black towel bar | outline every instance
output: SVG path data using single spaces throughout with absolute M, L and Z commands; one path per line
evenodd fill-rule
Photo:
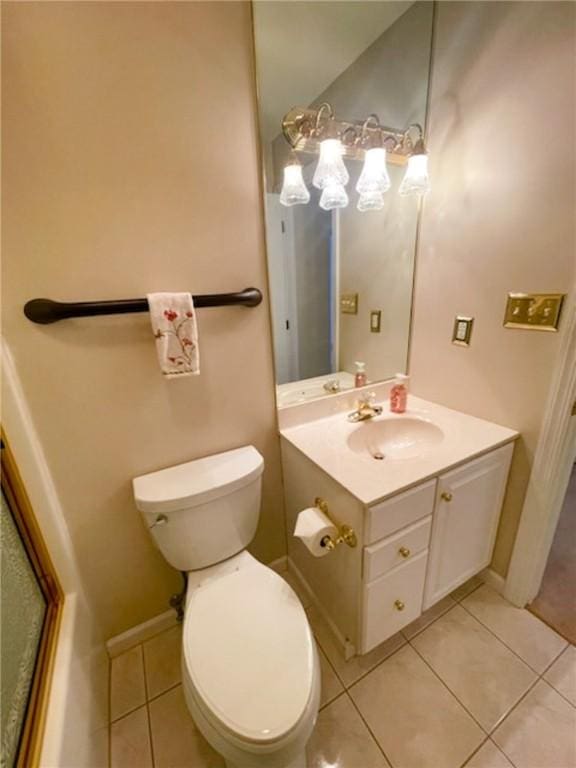
M 144 312 L 149 310 L 147 298 L 90 302 L 60 302 L 41 298 L 28 301 L 24 307 L 24 315 L 33 322 L 41 324 L 49 324 L 64 319 L 78 317 Z M 262 300 L 262 292 L 256 288 L 247 288 L 236 293 L 199 295 L 193 297 L 194 306 L 198 308 L 237 305 L 252 307 L 259 305 Z

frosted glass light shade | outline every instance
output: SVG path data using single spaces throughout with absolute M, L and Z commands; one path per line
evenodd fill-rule
M 384 197 L 382 192 L 378 191 L 371 192 L 367 192 L 360 195 L 357 205 L 357 209 L 361 212 L 376 210 L 381 210 L 384 206 Z
M 302 172 L 302 166 L 298 164 L 287 165 L 284 169 L 283 184 L 280 196 L 280 203 L 285 206 L 289 207 L 298 204 L 307 204 L 310 199 L 310 194 L 304 182 Z
M 386 148 L 372 148 L 366 151 L 363 168 L 355 188 L 360 195 L 376 192 L 383 193 L 389 189 L 391 184 L 386 165 Z
M 315 187 L 322 190 L 329 186 L 333 186 L 337 184 L 346 185 L 349 179 L 349 175 L 342 158 L 342 145 L 339 139 L 326 139 L 320 143 L 320 156 L 313 177 L 313 183 Z
M 319 206 L 326 211 L 339 208 L 345 208 L 349 202 L 349 198 L 343 185 L 339 183 L 334 183 L 324 188 L 320 197 Z
M 424 194 L 430 190 L 430 185 L 427 166 L 428 162 L 428 157 L 424 154 L 418 154 L 410 157 L 405 175 L 399 189 L 399 194 L 404 196 L 412 194 Z

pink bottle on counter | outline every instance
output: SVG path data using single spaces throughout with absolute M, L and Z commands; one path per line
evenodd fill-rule
M 395 380 L 390 392 L 390 411 L 394 413 L 404 413 L 406 410 L 407 402 L 408 386 L 409 376 L 399 373 L 395 375 Z

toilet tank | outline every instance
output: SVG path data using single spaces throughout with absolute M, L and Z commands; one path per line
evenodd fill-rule
M 255 535 L 259 516 L 261 496 L 261 480 L 264 464 L 263 458 L 253 446 L 248 446 L 203 458 L 138 477 L 133 480 L 133 489 L 136 506 L 140 510 L 156 544 L 167 561 L 178 570 L 187 571 L 202 569 L 233 556 L 247 547 Z

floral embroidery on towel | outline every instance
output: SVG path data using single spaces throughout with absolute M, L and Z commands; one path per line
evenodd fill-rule
M 170 308 L 163 311 L 163 314 L 169 324 L 161 328 L 157 328 L 154 334 L 155 339 L 158 340 L 169 336 L 174 337 L 175 344 L 171 344 L 173 352 L 176 347 L 176 353 L 179 349 L 179 354 L 167 355 L 167 360 L 174 365 L 183 367 L 181 371 L 175 370 L 171 371 L 170 375 L 176 374 L 180 372 L 185 373 L 189 373 L 193 367 L 193 354 L 196 349 L 196 345 L 191 337 L 194 335 L 193 330 L 194 313 L 191 311 L 186 311 L 181 317 L 179 312 Z

